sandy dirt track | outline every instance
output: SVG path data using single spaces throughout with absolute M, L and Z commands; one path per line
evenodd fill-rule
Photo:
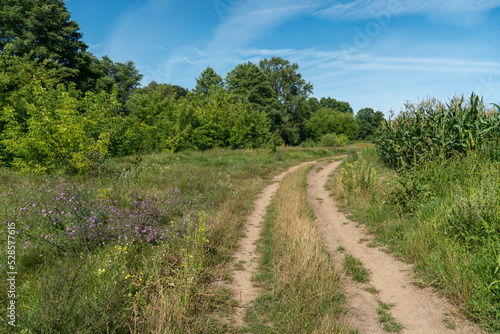
M 293 167 L 273 178 L 275 182 L 265 188 L 254 204 L 254 208 L 247 221 L 245 232 L 246 236 L 241 241 L 239 250 L 235 255 L 234 264 L 243 262 L 244 270 L 235 270 L 231 287 L 233 292 L 233 296 L 238 302 L 235 319 L 237 325 L 242 325 L 245 313 L 245 309 L 252 306 L 252 302 L 258 296 L 258 289 L 254 287 L 250 277 L 257 271 L 258 262 L 258 258 L 255 253 L 256 247 L 256 243 L 260 236 L 261 223 L 263 222 L 267 206 L 271 203 L 272 198 L 279 187 L 279 183 L 286 174 L 313 162 L 307 162 Z
M 441 298 L 429 288 L 422 289 L 415 286 L 411 266 L 395 259 L 392 255 L 386 253 L 377 248 L 371 248 L 359 242 L 361 238 L 371 238 L 362 227 L 356 227 L 357 223 L 348 220 L 345 215 L 337 210 L 336 203 L 324 186 L 330 174 L 341 164 L 340 160 L 332 163 L 322 162 L 307 162 L 293 167 L 274 178 L 275 182 L 265 188 L 254 204 L 254 208 L 247 221 L 245 229 L 246 236 L 242 238 L 239 249 L 235 256 L 234 264 L 243 264 L 243 270 L 235 270 L 231 287 L 234 297 L 238 302 L 235 317 L 236 325 L 244 325 L 245 310 L 251 306 L 258 293 L 258 288 L 254 287 L 250 277 L 257 272 L 258 257 L 255 253 L 257 242 L 266 210 L 279 186 L 279 182 L 288 173 L 308 164 L 316 164 L 308 175 L 307 197 L 316 215 L 318 227 L 324 238 L 326 249 L 332 254 L 332 260 L 341 272 L 344 253 L 337 250 L 338 246 L 343 246 L 347 252 L 362 260 L 364 264 L 371 272 L 370 285 L 380 291 L 377 296 L 363 289 L 369 285 L 357 284 L 343 274 L 343 284 L 348 300 L 349 313 L 348 320 L 359 329 L 359 334 L 385 333 L 378 319 L 376 310 L 379 306 L 378 300 L 396 305 L 390 312 L 405 327 L 401 333 L 420 333 L 424 334 L 443 333 L 454 333 L 465 334 L 482 333 L 482 331 L 456 315 L 458 311 L 445 299 Z M 454 329 L 448 328 L 443 320 L 446 316 L 456 324 Z
M 456 325 L 455 329 L 447 328 L 443 320 L 446 314 L 456 314 L 456 310 L 444 299 L 437 296 L 430 288 L 422 289 L 415 286 L 411 266 L 395 259 L 392 255 L 386 253 L 376 248 L 368 248 L 365 243 L 359 243 L 360 238 L 371 238 L 362 228 L 355 227 L 357 224 L 348 220 L 345 215 L 337 210 L 335 202 L 324 187 L 329 175 L 337 168 L 340 162 L 329 163 L 323 162 L 318 164 L 308 175 L 308 198 L 317 217 L 319 229 L 324 237 L 327 250 L 332 254 L 333 260 L 340 270 L 344 255 L 336 249 L 340 246 L 344 246 L 346 251 L 350 252 L 356 257 L 362 260 L 366 267 L 371 270 L 371 284 L 380 291 L 380 299 L 386 303 L 394 303 L 395 307 L 391 311 L 392 315 L 405 326 L 402 333 L 420 333 L 424 334 L 441 333 L 481 333 L 481 331 L 467 322 L 451 316 Z M 385 333 L 378 321 L 376 311 L 378 307 L 377 296 L 364 290 L 365 285 L 355 283 L 344 277 L 345 288 L 350 310 L 348 319 L 359 329 L 359 334 Z M 319 166 L 324 169 L 318 171 Z

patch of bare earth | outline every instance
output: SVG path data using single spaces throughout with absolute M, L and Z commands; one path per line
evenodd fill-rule
M 367 247 L 365 243 L 359 243 L 360 238 L 371 238 L 362 228 L 357 228 L 355 223 L 347 219 L 344 214 L 338 211 L 335 202 L 324 187 L 329 175 L 336 169 L 341 162 L 336 162 L 329 164 L 321 163 L 308 174 L 308 198 L 317 217 L 320 230 L 324 237 L 327 249 L 332 255 L 333 261 L 338 264 L 342 263 L 344 254 L 336 250 L 340 245 L 356 257 L 362 260 L 364 264 L 371 272 L 371 285 L 380 291 L 378 296 L 364 290 L 367 286 L 352 282 L 347 276 L 343 279 L 350 309 L 348 317 L 353 325 L 359 328 L 359 334 L 385 333 L 377 318 L 378 298 L 384 302 L 395 304 L 391 312 L 396 319 L 404 325 L 403 333 L 420 333 L 424 334 L 439 333 L 482 333 L 479 329 L 466 321 L 451 315 L 458 313 L 446 299 L 438 297 L 430 288 L 423 289 L 416 287 L 413 283 L 413 272 L 411 266 L 397 260 L 391 255 L 374 248 Z M 443 319 L 448 317 L 447 324 Z M 448 326 L 453 322 L 455 326 Z
M 259 293 L 258 288 L 254 287 L 251 278 L 253 274 L 257 272 L 258 258 L 255 253 L 257 240 L 259 239 L 261 227 L 267 207 L 270 203 L 279 186 L 279 181 L 281 181 L 286 174 L 293 171 L 302 166 L 311 163 L 307 162 L 291 168 L 277 176 L 273 178 L 274 183 L 266 187 L 254 204 L 254 208 L 247 221 L 245 228 L 245 237 L 243 237 L 238 251 L 235 255 L 234 263 L 235 267 L 242 270 L 235 270 L 231 287 L 233 292 L 233 296 L 238 302 L 235 317 L 236 325 L 244 325 L 245 309 L 252 307 L 252 303 Z

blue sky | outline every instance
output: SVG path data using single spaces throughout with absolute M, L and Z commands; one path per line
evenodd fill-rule
M 388 0 L 186 0 L 182 1 L 162 0 L 135 1 L 131 0 L 67 0 L 67 8 L 80 26 L 84 41 L 97 57 L 108 55 L 112 60 L 121 62 L 132 60 L 144 76 L 142 84 L 146 85 L 151 81 L 175 84 L 190 89 L 194 87 L 196 78 L 208 65 L 223 77 L 239 63 L 278 56 L 299 64 L 303 78 L 313 84 L 315 97 L 330 97 L 349 102 L 355 111 L 367 107 L 382 111 L 388 116 L 391 109 L 398 113 L 407 101 L 415 102 L 429 96 L 445 101 L 457 94 L 470 95 L 473 91 L 482 95 L 487 103 L 500 103 L 500 0 Z

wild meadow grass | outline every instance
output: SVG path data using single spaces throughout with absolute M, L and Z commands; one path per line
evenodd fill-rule
M 117 158 L 107 161 L 103 168 L 89 175 L 35 175 L 17 174 L 6 169 L 0 170 L 0 196 L 1 246 L 6 247 L 8 226 L 15 226 L 16 248 L 16 272 L 17 330 L 22 333 L 36 332 L 51 333 L 140 333 L 220 333 L 231 331 L 230 325 L 218 322 L 215 313 L 230 313 L 233 306 L 229 291 L 214 284 L 214 280 L 222 277 L 241 236 L 241 229 L 255 197 L 272 175 L 300 161 L 335 154 L 331 149 L 281 149 L 274 153 L 267 150 L 212 150 L 204 152 L 189 151 L 173 154 L 158 154 Z M 6 270 L 1 270 L 0 290 L 7 292 Z M 8 299 L 1 299 L 0 316 L 5 320 Z M 7 253 L 2 252 L 0 258 L 3 269 L 7 264 Z
M 500 190 L 500 163 L 478 152 L 470 152 L 464 156 L 431 159 L 410 170 L 403 170 L 397 173 L 385 167 L 373 147 L 347 158 L 370 166 L 378 176 L 373 186 L 353 188 L 345 177 L 345 173 L 358 175 L 360 169 L 346 163 L 329 180 L 333 195 L 339 199 L 343 208 L 353 213 L 356 221 L 365 223 L 368 230 L 376 236 L 375 241 L 384 244 L 399 257 L 413 264 L 416 271 L 425 284 L 437 287 L 459 307 L 464 314 L 490 332 L 497 333 L 500 329 Z
M 331 262 L 330 255 L 326 250 L 321 236 L 317 228 L 312 210 L 307 201 L 306 190 L 306 176 L 311 167 L 304 167 L 286 176 L 282 182 L 279 189 L 268 210 L 258 250 L 261 255 L 260 272 L 255 281 L 263 288 L 262 292 L 255 302 L 255 307 L 247 312 L 247 320 L 250 325 L 249 331 L 255 333 L 353 333 L 357 332 L 342 321 L 346 311 L 346 299 L 342 292 L 339 274 Z

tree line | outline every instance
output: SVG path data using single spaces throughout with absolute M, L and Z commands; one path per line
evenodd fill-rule
M 262 60 L 257 64 L 250 62 L 239 64 L 223 78 L 208 66 L 196 80 L 196 85 L 192 91 L 177 85 L 152 82 L 140 88 L 142 76 L 132 61 L 122 63 L 112 61 L 107 55 L 100 60 L 87 50 L 77 23 L 71 18 L 63 0 L 4 0 L 0 6 L 0 163 L 4 166 L 39 172 L 64 169 L 76 172 L 92 170 L 98 167 L 106 157 L 141 153 L 190 149 L 206 150 L 214 147 L 251 148 L 282 145 L 298 145 L 306 141 L 317 142 L 326 134 L 335 133 L 351 140 L 370 138 L 383 118 L 383 114 L 370 108 L 361 109 L 355 116 L 350 104 L 327 96 L 320 99 L 312 97 L 313 86 L 302 77 L 298 65 L 280 57 Z

